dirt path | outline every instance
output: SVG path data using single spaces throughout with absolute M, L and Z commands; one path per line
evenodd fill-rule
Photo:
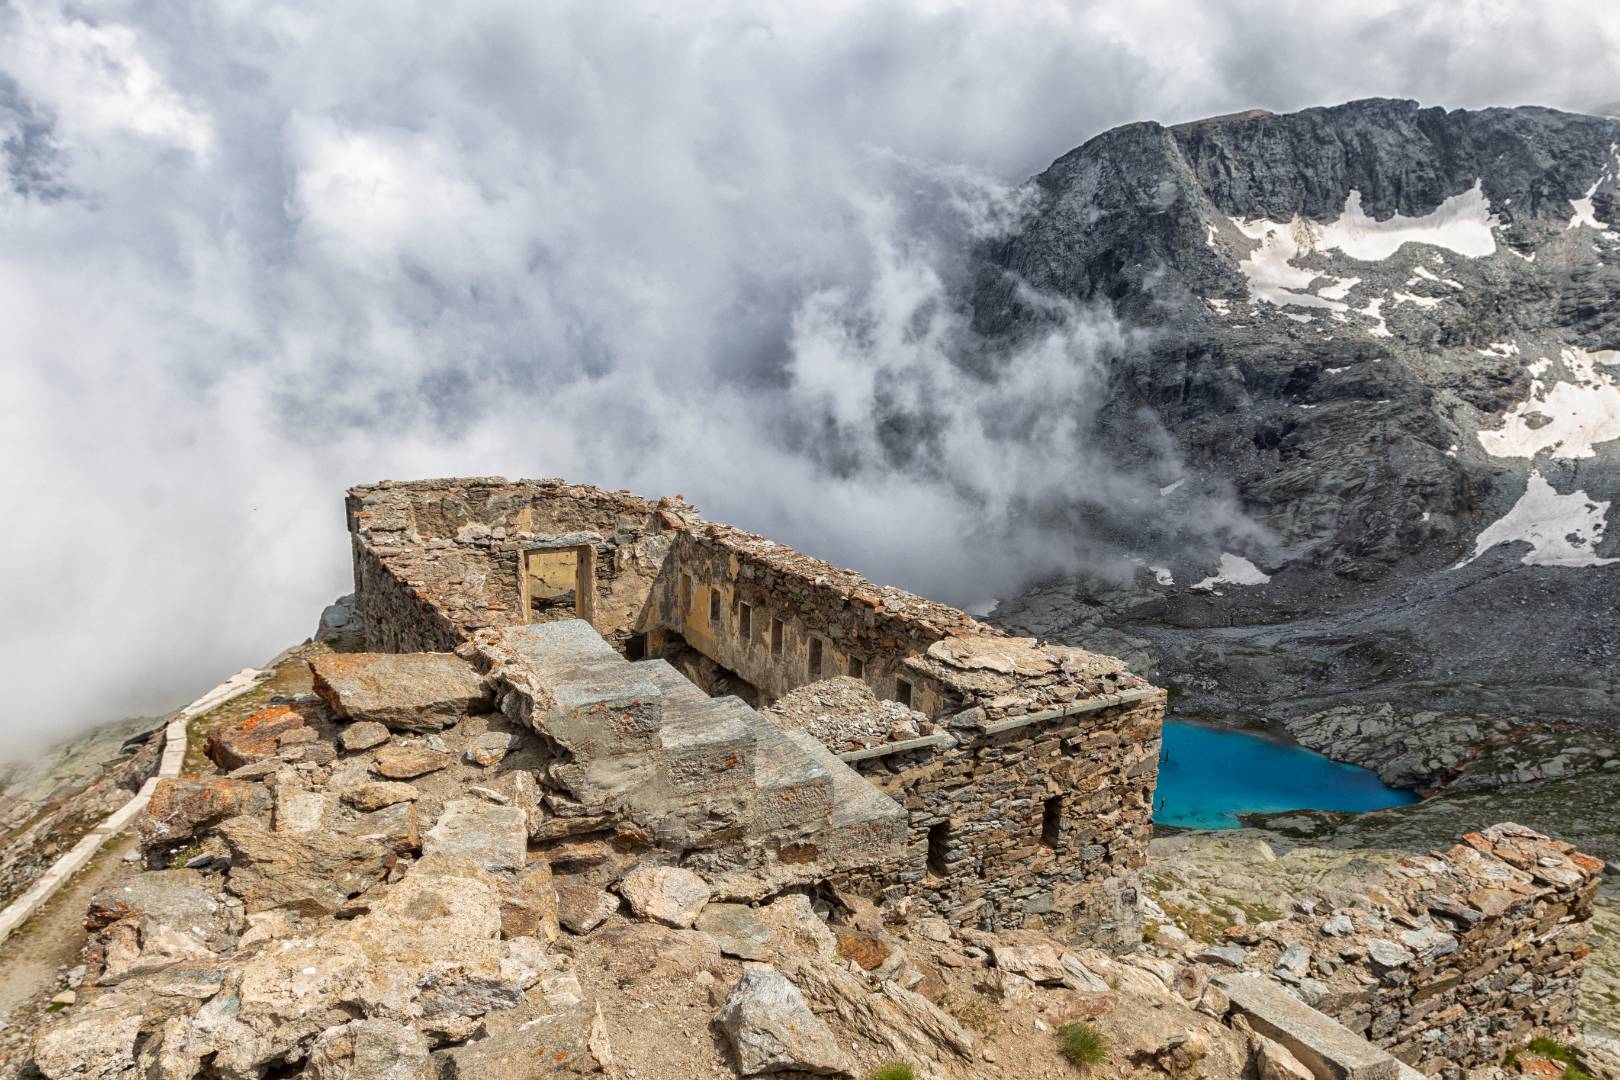
M 0 944 L 0 1027 L 0 1077 L 11 1077 L 26 1053 L 27 1043 L 50 998 L 60 990 L 63 971 L 76 965 L 86 937 L 82 922 L 92 894 L 126 867 L 124 855 L 135 850 L 135 838 L 131 830 L 110 840 L 90 863 L 44 904 L 24 925 Z

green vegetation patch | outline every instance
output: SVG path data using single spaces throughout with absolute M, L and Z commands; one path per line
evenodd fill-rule
M 1083 1069 L 1088 1067 L 1105 1063 L 1109 1057 L 1109 1045 L 1105 1036 L 1090 1024 L 1080 1021 L 1063 1024 L 1056 1030 L 1061 1042 L 1061 1052 L 1070 1063 Z

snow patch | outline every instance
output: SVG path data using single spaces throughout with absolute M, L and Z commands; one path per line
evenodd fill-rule
M 1486 349 L 1476 350 L 1480 355 L 1506 357 L 1519 354 L 1520 350 L 1517 344 L 1510 342 L 1502 342 L 1498 343 L 1490 343 Z
M 1451 288 L 1461 291 L 1465 290 L 1465 286 L 1453 279 L 1439 277 L 1425 267 L 1415 266 L 1413 271 L 1414 277 L 1405 282 L 1409 286 L 1416 285 L 1419 279 L 1431 282 L 1444 284 Z
M 1613 352 L 1592 353 L 1580 348 L 1567 348 L 1561 351 L 1561 362 L 1570 379 L 1554 381 L 1549 388 L 1540 378 L 1551 364 L 1544 359 L 1528 366 L 1533 379 L 1529 398 L 1506 413 L 1502 429 L 1477 433 L 1483 449 L 1492 456 L 1532 458 L 1547 450 L 1556 458 L 1575 459 L 1595 457 L 1594 445 L 1620 439 L 1620 382 L 1596 367 L 1616 362 L 1608 357 L 1620 355 Z
M 1582 198 L 1569 201 L 1574 212 L 1567 226 L 1568 231 L 1585 225 L 1599 232 L 1609 232 L 1609 226 L 1595 218 L 1594 196 L 1606 180 L 1612 182 L 1620 180 L 1620 144 L 1611 144 L 1610 151 L 1613 163 L 1605 167 Z
M 1381 311 L 1385 298 L 1370 298 L 1365 308 L 1358 309 L 1358 313 L 1374 321 L 1374 325 L 1368 328 L 1368 333 L 1376 337 L 1391 337 L 1392 333 L 1388 328 Z
M 1380 261 L 1394 254 L 1405 243 L 1421 243 L 1443 248 L 1470 258 L 1492 255 L 1497 248 L 1493 230 L 1502 223 L 1492 213 L 1480 180 L 1476 179 L 1475 185 L 1468 191 L 1446 199 L 1430 214 L 1410 218 L 1397 214 L 1384 221 L 1373 220 L 1362 211 L 1360 191 L 1350 191 L 1340 218 L 1321 227 L 1317 247 L 1321 249 L 1337 249 L 1354 258 L 1365 261 Z
M 1436 307 L 1442 302 L 1443 298 L 1439 297 L 1426 297 L 1401 291 L 1394 291 L 1390 298 L 1395 304 L 1410 303 L 1425 309 Z
M 1216 573 L 1191 586 L 1191 590 L 1200 591 L 1212 590 L 1219 584 L 1247 585 L 1258 585 L 1267 583 L 1272 579 L 1247 559 L 1230 553 L 1222 552 Z
M 1603 539 L 1610 502 L 1591 499 L 1583 489 L 1566 495 L 1558 493 L 1536 470 L 1531 473 L 1525 492 L 1507 514 L 1482 532 L 1476 540 L 1474 553 L 1453 568 L 1469 564 L 1498 543 L 1527 542 L 1532 549 L 1519 560 L 1526 565 L 1589 567 L 1618 563 L 1620 559 L 1598 557 L 1594 551 Z
M 1217 298 L 1207 298 L 1206 302 L 1213 311 L 1219 315 L 1224 316 L 1230 314 L 1230 301 L 1225 299 Z

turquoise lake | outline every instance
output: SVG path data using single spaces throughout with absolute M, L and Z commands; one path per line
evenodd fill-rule
M 1164 747 L 1169 757 L 1160 764 L 1153 819 L 1157 824 L 1200 829 L 1240 828 L 1239 813 L 1312 809 L 1346 811 L 1364 811 L 1417 802 L 1416 794 L 1388 787 L 1370 770 L 1336 762 L 1301 747 L 1289 745 L 1247 733 L 1168 721 L 1164 726 Z

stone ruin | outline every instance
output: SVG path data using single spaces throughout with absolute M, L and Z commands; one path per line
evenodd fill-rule
M 736 528 L 705 520 L 680 497 L 654 500 L 567 483 L 480 478 L 381 484 L 351 489 L 347 504 L 355 567 L 357 621 L 367 648 L 380 652 L 455 652 L 491 681 L 500 711 L 539 735 L 548 757 L 538 772 L 547 808 L 582 834 L 618 821 L 646 831 L 671 860 L 699 872 L 722 894 L 745 900 L 820 879 L 887 903 L 912 902 L 958 925 L 983 929 L 1042 928 L 1090 942 L 1126 947 L 1139 939 L 1136 876 L 1146 858 L 1165 695 L 1109 657 L 1004 634 L 955 609 L 867 579 Z
M 1145 861 L 1163 696 L 1108 658 L 1003 635 L 963 614 L 700 518 L 679 499 L 656 502 L 564 484 L 474 480 L 358 487 L 349 498 L 358 591 L 347 629 L 377 652 L 343 651 L 312 641 L 276 665 L 284 686 L 208 723 L 203 772 L 158 780 L 137 824 L 141 863 L 100 883 L 89 905 L 78 995 L 32 1034 L 24 1074 L 51 1080 L 335 1080 L 811 1074 L 858 1076 L 899 1057 L 939 1080 L 1040 1076 L 1062 1062 L 1053 1033 L 1079 1017 L 1106 1026 L 1119 1076 L 1321 1080 L 1502 1079 L 1497 1063 L 1538 1035 L 1569 1038 L 1601 862 L 1524 828 L 1498 824 L 1359 880 L 1285 902 L 1281 919 L 1230 928 L 1223 942 L 1144 945 L 1135 929 L 1135 875 Z

